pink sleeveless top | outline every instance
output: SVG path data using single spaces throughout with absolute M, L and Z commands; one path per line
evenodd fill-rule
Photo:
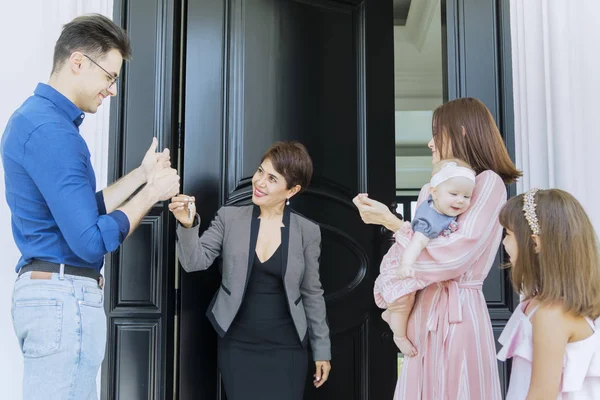
M 593 331 L 592 335 L 580 341 L 567 343 L 563 367 L 561 390 L 557 400 L 584 400 L 600 399 L 600 317 L 594 321 L 586 317 L 586 319 Z M 512 368 L 506 400 L 526 400 L 531 378 L 533 349 L 531 316 L 537 311 L 537 306 L 528 316 L 524 312 L 528 302 L 522 302 L 512 315 L 499 339 L 502 348 L 497 355 L 499 360 L 504 361 L 512 357 Z

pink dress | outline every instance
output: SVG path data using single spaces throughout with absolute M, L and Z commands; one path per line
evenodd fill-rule
M 566 344 L 566 352 L 564 360 L 561 390 L 557 400 L 584 400 L 600 399 L 600 318 L 595 321 L 587 320 L 594 333 L 586 339 Z M 508 322 L 499 340 L 503 346 L 497 356 L 502 362 L 512 357 L 512 369 L 509 387 L 506 400 L 526 400 L 531 378 L 533 349 L 531 317 L 536 310 L 527 315 L 524 312 L 528 302 L 524 302 L 519 305 Z
M 490 318 L 482 290 L 482 285 L 495 259 L 502 236 L 502 230 L 498 220 L 499 213 L 506 200 L 507 195 L 504 183 L 494 171 L 485 171 L 477 176 L 475 189 L 469 209 L 458 218 L 459 230 L 449 236 L 432 239 L 420 255 L 415 266 L 415 278 L 400 281 L 390 280 L 392 286 L 381 289 L 396 298 L 418 290 L 408 326 L 408 337 L 417 349 L 418 356 L 405 358 L 394 396 L 394 400 L 501 400 L 501 393 L 494 340 Z M 410 236 L 400 231 L 396 235 L 396 242 L 404 247 L 410 242 Z M 383 263 L 395 263 L 398 253 L 391 251 L 384 258 Z M 419 203 L 427 198 L 429 185 L 420 190 Z M 443 285 L 437 282 L 449 281 Z

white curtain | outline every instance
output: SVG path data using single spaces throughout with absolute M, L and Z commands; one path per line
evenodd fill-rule
M 0 6 L 0 36 L 2 43 L 2 63 L 0 63 L 0 85 L 2 92 L 0 99 L 0 133 L 2 133 L 10 116 L 33 91 L 38 82 L 47 82 L 51 70 L 54 45 L 59 36 L 62 26 L 77 16 L 88 13 L 100 13 L 112 18 L 114 0 L 23 0 L 21 1 L 1 1 Z M 0 162 L 0 251 L 2 258 L 0 265 L 0 340 L 2 351 L 0 359 L 0 384 L 3 399 L 18 399 L 22 397 L 22 359 L 13 330 L 10 310 L 13 283 L 16 277 L 14 269 L 20 255 L 13 241 L 10 222 L 10 212 L 6 203 L 3 167 Z M 88 115 L 81 127 L 81 133 L 89 146 L 99 188 L 105 187 L 107 179 L 109 105 L 108 98 L 96 115 Z
M 582 203 L 595 226 L 596 232 L 600 233 L 600 209 L 597 202 L 600 197 L 600 180 L 597 175 L 600 156 L 600 72 L 600 34 L 597 19 L 600 14 L 600 0 L 510 0 L 516 143 L 516 162 L 525 174 L 518 186 L 518 191 L 522 192 L 532 187 L 549 188 L 560 188 L 571 193 Z

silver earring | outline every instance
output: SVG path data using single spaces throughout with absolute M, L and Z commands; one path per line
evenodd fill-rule
M 286 205 L 289 206 L 290 204 L 289 197 L 286 201 Z

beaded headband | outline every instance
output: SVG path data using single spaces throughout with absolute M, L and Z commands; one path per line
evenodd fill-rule
M 535 196 L 539 189 L 535 188 L 530 190 L 524 194 L 523 203 L 523 209 L 524 215 L 534 235 L 540 235 L 540 228 L 537 217 L 536 213 L 536 209 Z

